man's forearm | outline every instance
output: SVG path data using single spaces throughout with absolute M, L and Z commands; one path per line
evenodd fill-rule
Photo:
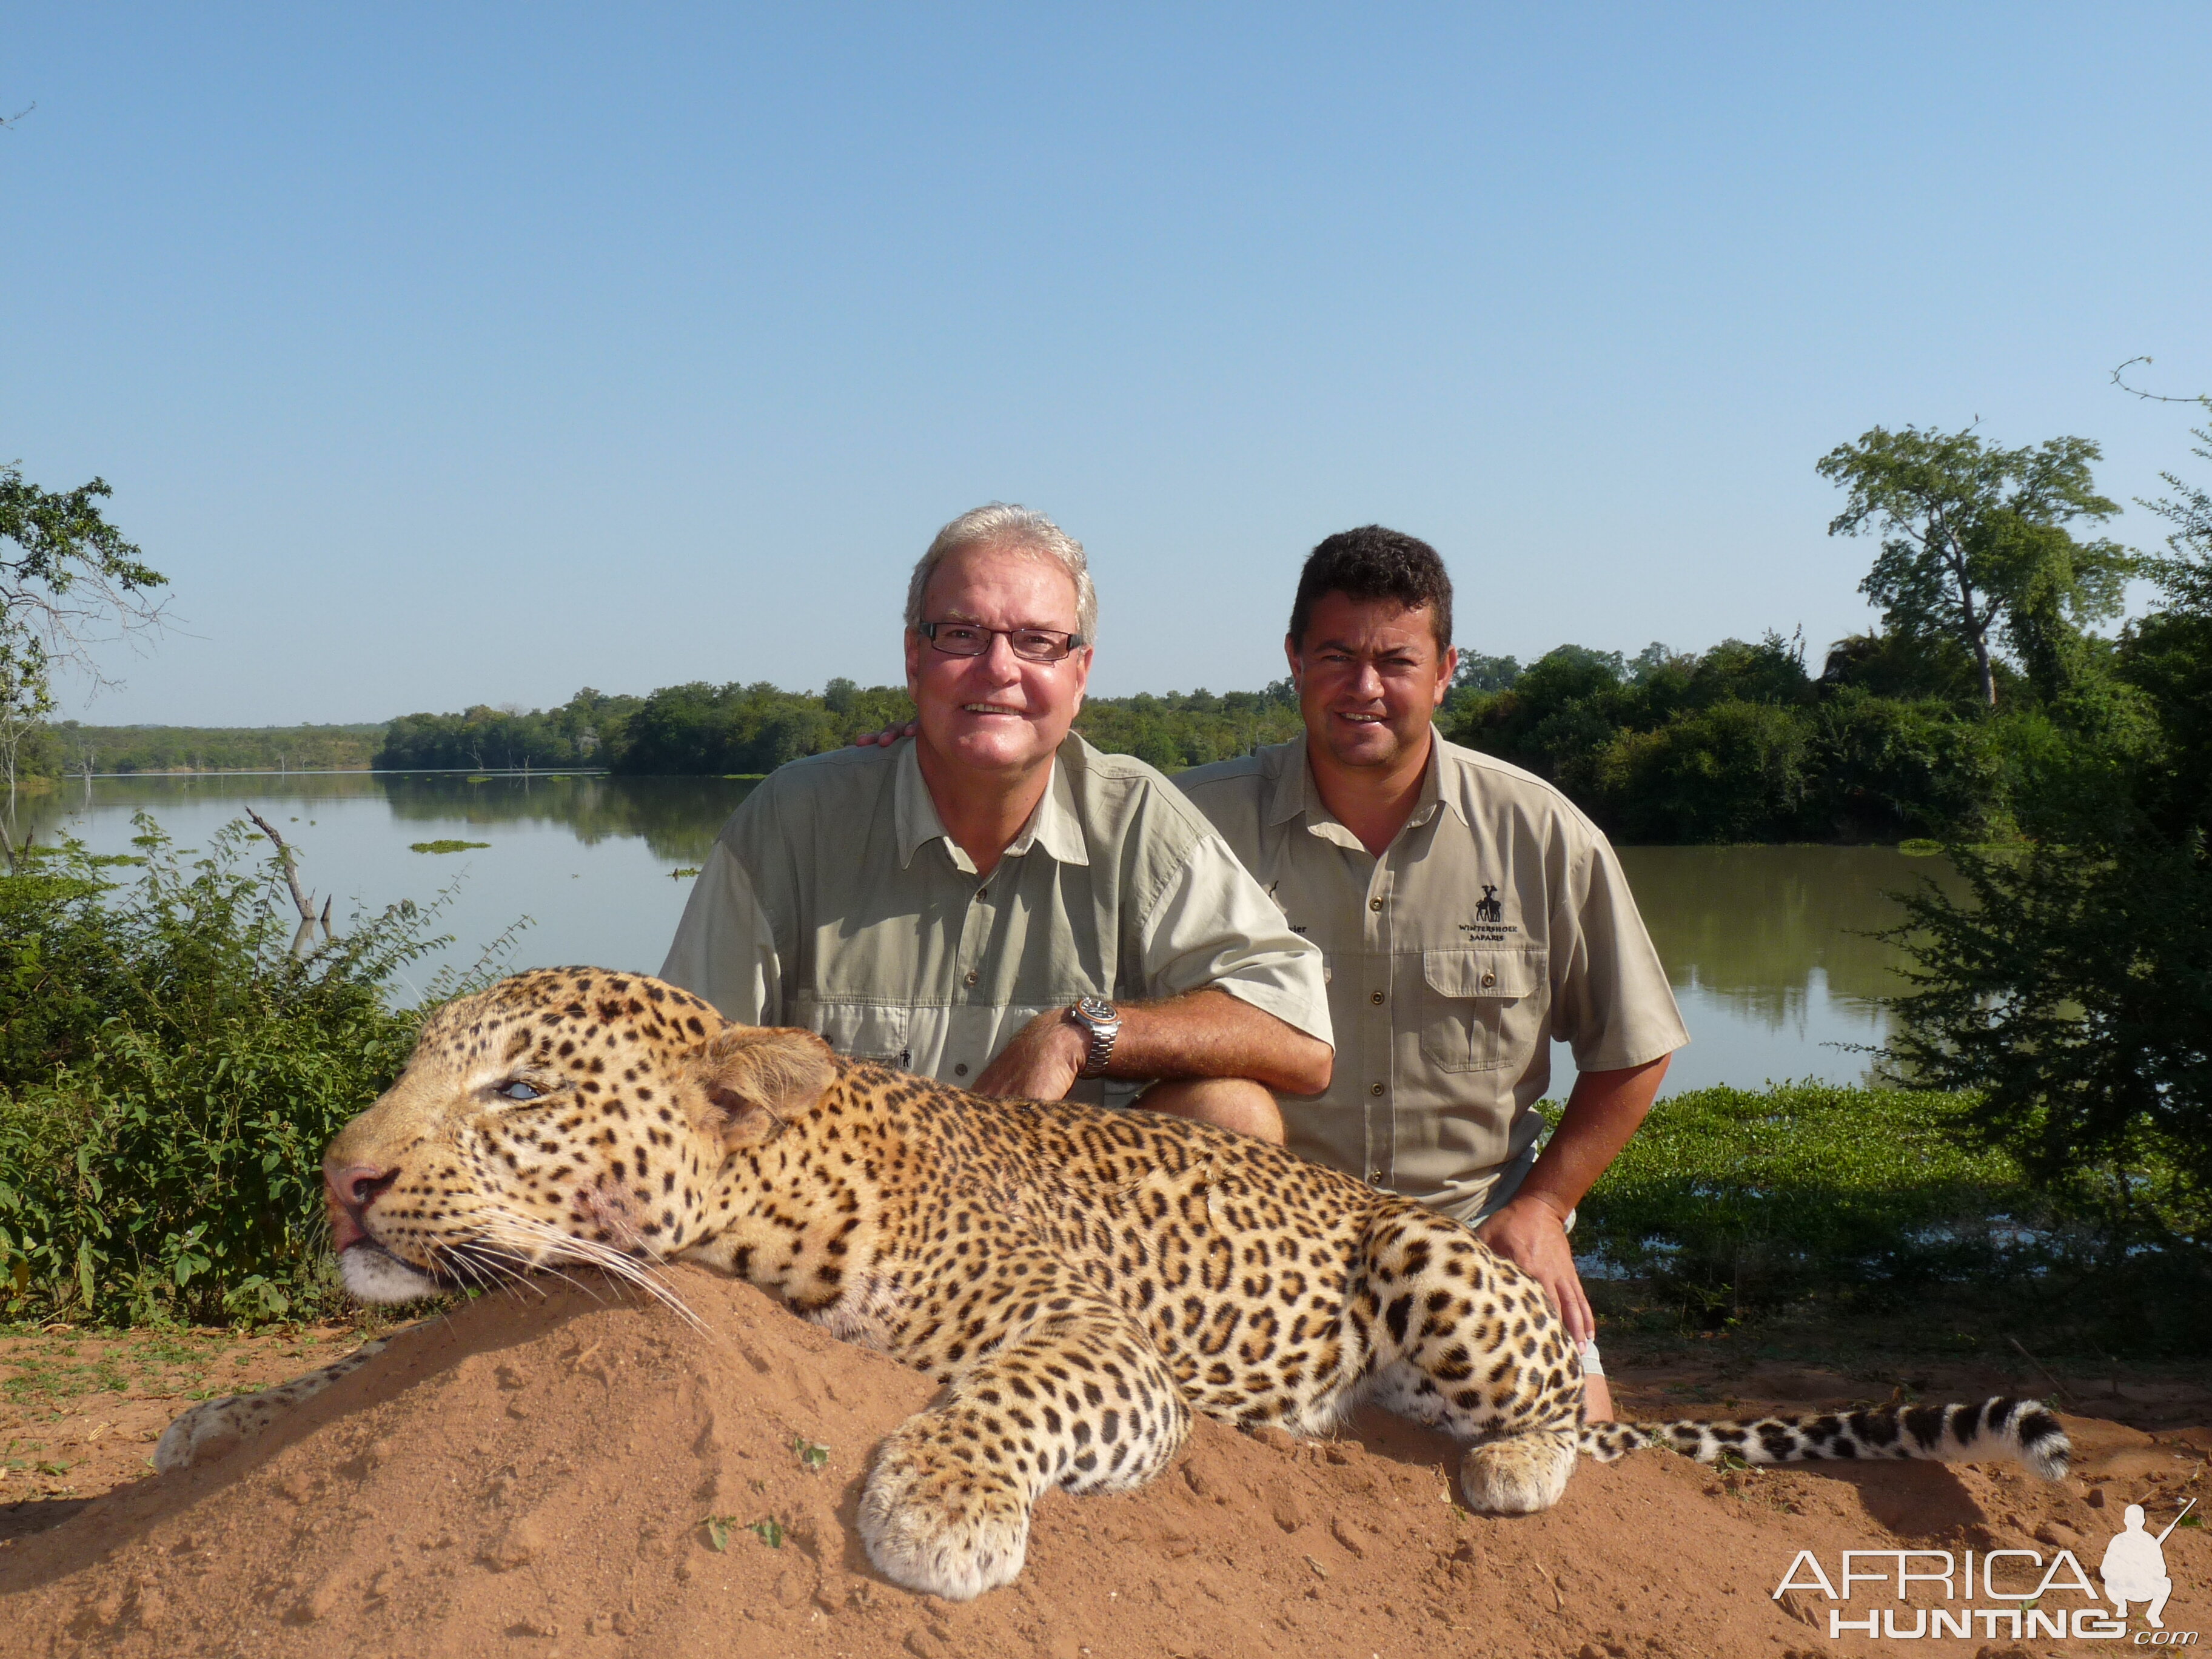
M 1328 1087 L 1334 1057 L 1330 1046 L 1229 992 L 1210 988 L 1158 1002 L 1120 1005 L 1123 1023 L 1106 1073 L 1123 1079 L 1248 1078 L 1279 1092 L 1297 1095 L 1318 1094 Z
M 1559 1123 L 1516 1196 L 1540 1200 L 1563 1220 L 1580 1202 L 1630 1139 L 1648 1113 L 1666 1073 L 1671 1055 L 1643 1066 L 1609 1072 L 1584 1072 L 1578 1076 Z

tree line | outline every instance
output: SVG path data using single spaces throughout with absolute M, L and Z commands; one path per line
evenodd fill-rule
M 2018 833 L 2018 796 L 2053 744 L 2119 742 L 2140 720 L 2148 641 L 2164 638 L 2153 617 L 2109 637 L 2095 630 L 2118 613 L 2124 582 L 2142 562 L 2111 540 L 2083 534 L 2120 511 L 2093 483 L 2098 446 L 2074 436 L 2007 449 L 1973 433 L 1875 428 L 1822 457 L 1817 469 L 1844 493 L 1832 536 L 1875 535 L 1880 546 L 1860 588 L 1883 611 L 1880 628 L 1832 646 L 1814 673 L 1800 639 L 1730 640 L 1694 654 L 1655 643 L 1633 658 L 1567 643 L 1528 665 L 1468 649 L 1439 724 L 1449 738 L 1520 764 L 1555 783 L 1620 840 L 1652 842 L 2004 837 Z M 376 763 L 391 768 L 599 765 L 634 775 L 762 773 L 909 716 L 902 690 L 835 680 L 817 696 L 761 683 L 671 686 L 641 698 L 611 698 L 587 689 L 559 709 L 410 715 L 392 724 Z M 1256 692 L 1144 695 L 1088 702 L 1077 726 L 1102 750 L 1133 754 L 1171 773 L 1295 736 L 1301 726 L 1285 680 Z
M 611 696 L 587 688 L 556 709 L 525 711 L 479 707 L 455 714 L 416 714 L 392 721 L 374 758 L 376 767 L 392 769 L 604 768 L 619 775 L 761 775 L 789 761 L 848 745 L 856 738 L 911 719 L 915 708 L 903 687 L 866 686 L 833 678 L 821 693 L 786 690 L 766 682 L 681 684 L 638 696 Z M 1300 730 L 1295 699 L 1285 680 L 1259 692 L 1146 694 L 1088 700 L 1077 726 L 1093 744 L 1108 752 L 1130 753 L 1169 772 L 1245 752 L 1255 744 L 1283 740 Z
M 96 726 L 67 720 L 39 728 L 25 743 L 21 769 L 27 775 L 74 775 L 88 769 L 96 773 L 352 770 L 368 768 L 388 728 L 381 722 L 255 727 L 203 727 L 166 726 Z

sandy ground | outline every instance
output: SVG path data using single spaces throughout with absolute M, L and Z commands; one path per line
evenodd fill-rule
M 153 1437 L 196 1389 L 289 1376 L 344 1346 L 330 1332 L 131 1360 L 130 1346 L 24 1336 L 0 1352 L 1 1436 L 40 1447 L 0 1492 L 26 1493 L 0 1515 L 0 1646 L 9 1655 L 583 1656 L 1034 1654 L 1051 1659 L 1285 1656 L 1846 1656 L 1920 1652 L 2008 1659 L 2137 1648 L 2129 1638 L 2073 1640 L 1979 1623 L 1968 1640 L 1830 1635 L 1829 1610 L 1856 1619 L 2023 1605 L 1860 1583 L 1847 1603 L 1803 1589 L 1772 1595 L 1802 1549 L 1839 1578 L 1842 1551 L 2024 1549 L 2046 1565 L 2070 1549 L 2092 1578 L 2126 1503 L 2144 1504 L 2155 1529 L 2209 1485 L 2203 1390 L 2179 1382 L 2094 1404 L 2092 1382 L 2069 1378 L 2079 1473 L 2053 1486 L 2008 1468 L 1888 1464 L 1717 1472 L 1656 1451 L 1582 1469 L 1556 1510 L 1513 1521 L 1469 1516 L 1449 1500 L 1450 1445 L 1394 1419 L 1364 1414 L 1340 1439 L 1308 1443 L 1203 1423 L 1170 1474 L 1137 1495 L 1041 1502 L 1026 1570 L 1016 1586 L 959 1606 L 899 1590 L 869 1569 L 851 1526 L 870 1448 L 932 1393 L 921 1377 L 802 1324 L 750 1288 L 685 1271 L 674 1280 L 708 1328 L 703 1335 L 602 1288 L 483 1300 L 402 1334 L 391 1350 L 262 1439 L 206 1468 L 158 1478 L 143 1467 Z M 1617 1378 L 1629 1415 L 1685 1415 L 1846 1403 L 1866 1390 L 1838 1373 L 1736 1363 L 1717 1346 Z M 2212 1538 L 2185 1526 L 2167 1538 L 2168 1629 L 2212 1633 Z M 2061 1577 L 2035 1606 L 2046 1615 L 2091 1605 Z M 2041 1574 L 2029 1557 L 2003 1558 L 2002 1589 L 2031 1589 Z M 1969 1367 L 1939 1382 L 1973 1398 Z
M 362 1334 L 348 1327 L 315 1327 L 245 1336 L 219 1330 L 84 1333 L 65 1325 L 0 1335 L 0 1543 L 56 1525 L 94 1498 L 147 1474 L 152 1446 L 169 1421 L 198 1399 L 259 1389 L 301 1374 L 357 1346 Z

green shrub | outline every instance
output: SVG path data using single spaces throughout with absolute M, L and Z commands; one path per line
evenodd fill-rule
M 1785 1084 L 1755 1091 L 1721 1087 L 1663 1099 L 1583 1205 L 1574 1240 L 1586 1274 L 1632 1280 L 1705 1323 L 1789 1309 L 1874 1313 L 1904 1310 L 1980 1326 L 1990 1335 L 2019 1329 L 2054 1345 L 2112 1352 L 2203 1353 L 2212 1333 L 2188 1313 L 2211 1291 L 2201 1255 L 2104 1228 L 2094 1213 L 2096 1172 L 2075 1170 L 2038 1182 L 2007 1151 L 1986 1146 L 1978 1128 L 1984 1100 L 1975 1094 Z M 2152 1160 L 2141 1167 L 2153 1185 L 2170 1186 L 2180 1171 Z
M 1730 699 L 1698 710 L 1680 710 L 1655 732 L 1621 732 L 1607 744 L 1596 764 L 1596 784 L 1607 817 L 1628 840 L 1643 842 L 1738 842 L 1787 839 L 1797 827 L 1807 788 L 1808 734 L 1803 717 L 1790 708 Z
M 1812 716 L 1811 769 L 1817 776 L 1814 811 L 1826 834 L 1853 834 L 1879 838 L 1936 836 L 1984 830 L 1993 805 L 2003 798 L 1991 722 L 1931 699 L 1908 701 L 1880 696 L 1848 686 L 1822 702 Z
M 1575 1245 L 1617 1271 L 1670 1286 L 1699 1304 L 1723 1297 L 1732 1308 L 1772 1307 L 1827 1291 L 1884 1301 L 1911 1285 L 1988 1271 L 2003 1264 L 2021 1230 L 2041 1227 L 2043 1209 L 2011 1161 L 2000 1153 L 1961 1151 L 1959 1144 L 1971 1103 L 1946 1094 L 1788 1084 L 1758 1091 L 1719 1087 L 1664 1098 L 1589 1195 L 1578 1223 Z
M 411 1046 L 419 1015 L 391 1008 L 383 988 L 394 970 L 443 942 L 426 937 L 428 913 L 402 903 L 296 957 L 290 947 L 295 923 L 276 902 L 273 866 L 249 859 L 252 832 L 234 825 L 191 862 L 143 817 L 140 869 L 118 884 L 118 860 L 91 858 L 75 844 L 43 856 L 28 874 L 0 878 L 0 1293 L 10 1317 L 248 1321 L 319 1311 L 335 1304 L 323 1236 L 318 1170 L 322 1146 L 397 1075 Z

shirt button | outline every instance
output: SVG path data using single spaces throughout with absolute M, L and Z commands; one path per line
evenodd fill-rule
M 1382 1005 L 1385 1000 L 1385 994 L 1378 990 L 1370 994 L 1370 1002 L 1376 1005 Z
M 968 1073 L 969 1068 L 965 1062 L 956 1065 L 955 1071 L 956 1076 L 964 1076 Z
M 979 983 L 980 976 L 979 971 L 975 969 L 971 969 L 964 975 L 963 983 L 969 987 L 975 987 Z
M 1370 1170 L 1369 1177 L 1370 1184 L 1380 1186 L 1383 1180 L 1383 1172 L 1379 1168 Z
M 1378 1097 L 1384 1094 L 1384 1085 L 1378 1082 L 1370 1085 L 1370 1095 Z
M 987 898 L 988 890 L 987 887 L 978 889 L 974 896 L 977 902 L 981 902 Z
M 1482 975 L 1480 982 L 1483 987 L 1487 988 L 1493 986 L 1497 981 L 1494 972 L 1486 971 Z
M 1379 897 L 1370 899 L 1370 910 L 1379 912 L 1383 907 L 1383 901 Z

